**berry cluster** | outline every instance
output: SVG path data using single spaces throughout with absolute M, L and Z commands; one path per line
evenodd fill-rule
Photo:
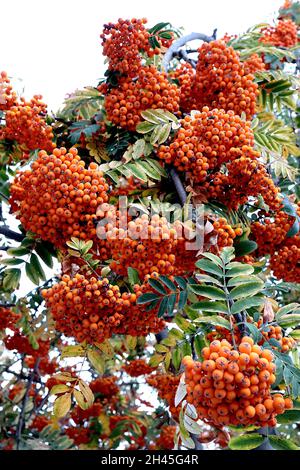
M 48 357 L 42 357 L 39 362 L 38 367 L 38 373 L 41 375 L 50 375 L 56 372 L 58 365 L 56 361 L 54 359 L 50 361 Z M 25 359 L 25 363 L 27 367 L 32 369 L 35 367 L 36 359 L 35 357 L 31 356 L 27 356 Z
M 159 397 L 167 402 L 172 417 L 177 421 L 179 417 L 180 407 L 181 406 L 175 407 L 174 401 L 177 388 L 179 384 L 180 378 L 179 376 L 176 376 L 170 373 L 164 374 L 158 373 L 148 377 L 146 380 L 148 384 L 156 389 Z
M 134 131 L 141 118 L 141 111 L 148 109 L 163 109 L 177 114 L 179 110 L 179 91 L 177 86 L 169 82 L 166 73 L 161 73 L 153 66 L 142 66 L 138 72 L 135 80 L 127 76 L 121 77 L 118 82 L 118 86 L 109 89 L 106 84 L 99 87 L 99 90 L 105 94 L 105 101 L 104 103 L 108 119 L 116 125 L 126 129 Z
M 199 417 L 207 423 L 216 426 L 238 425 L 275 426 L 276 422 L 276 415 L 281 414 L 287 409 L 292 408 L 293 404 L 291 398 L 285 398 L 280 394 L 271 394 L 271 386 L 276 381 L 275 373 L 276 369 L 272 352 L 254 344 L 251 337 L 243 337 L 237 351 L 227 340 L 215 340 L 207 347 L 202 350 L 203 362 L 196 362 L 190 357 L 186 357 L 183 361 L 186 370 L 187 402 L 192 404 L 196 407 Z
M 98 401 L 94 402 L 92 406 L 84 410 L 78 406 L 74 407 L 71 413 L 71 417 L 76 424 L 80 424 L 85 422 L 92 418 L 100 416 L 101 412 L 103 411 L 103 407 L 101 403 L 97 400 Z
M 270 267 L 274 274 L 278 279 L 282 279 L 287 282 L 293 282 L 300 283 L 300 235 L 286 239 L 286 240 L 275 253 L 271 255 L 270 260 Z
M 37 431 L 40 432 L 47 426 L 51 423 L 50 419 L 43 415 L 37 415 L 39 416 L 35 416 L 35 417 L 29 427 L 29 428 Z
M 64 433 L 71 439 L 73 439 L 75 445 L 78 446 L 81 444 L 85 444 L 89 443 L 90 439 L 90 431 L 88 428 L 84 427 L 79 427 L 78 426 L 74 427 L 67 428 Z
M 243 111 L 249 120 L 255 114 L 256 106 L 256 100 L 258 93 L 258 87 L 254 80 L 254 76 L 250 73 L 246 73 L 243 63 L 239 59 L 239 55 L 232 47 L 228 47 L 224 42 L 219 40 L 205 43 L 200 47 L 196 71 L 194 86 L 192 92 L 195 99 L 196 109 L 206 106 L 213 108 L 221 108 L 227 111 L 233 110 L 235 114 L 240 115 Z
M 96 170 L 97 165 L 92 163 L 87 170 L 85 164 L 77 154 L 77 149 L 71 148 L 68 153 L 66 148 L 54 149 L 52 154 L 48 155 L 44 150 L 40 151 L 37 160 L 32 163 L 31 169 L 20 172 L 10 186 L 11 200 L 11 209 L 17 216 L 25 229 L 34 233 L 44 240 L 51 241 L 56 247 L 62 247 L 71 236 L 83 239 L 96 239 L 96 233 L 95 222 L 97 218 L 96 213 L 97 206 L 107 201 L 107 194 L 108 186 L 100 171 Z
M 277 26 L 270 26 L 266 28 L 263 28 L 261 32 L 262 34 L 260 41 L 266 44 L 269 44 L 278 47 L 285 47 L 289 48 L 297 45 L 298 41 L 298 37 L 297 26 L 291 19 L 285 19 L 283 20 L 279 20 Z
M 119 386 L 116 384 L 117 378 L 113 376 L 107 376 L 105 377 L 97 378 L 90 383 L 90 387 L 92 391 L 96 394 L 102 395 L 101 396 L 101 397 L 105 397 L 110 398 L 110 397 L 118 395 L 120 391 Z
M 56 325 L 56 329 L 68 336 L 74 337 L 80 342 L 85 340 L 90 343 L 97 342 L 102 342 L 111 336 L 113 331 L 114 327 L 118 326 L 123 317 L 121 312 L 123 307 L 124 302 L 118 286 L 110 284 L 107 278 L 86 277 L 78 273 L 72 278 L 67 275 L 63 275 L 60 282 L 47 290 L 43 290 L 42 293 L 46 301 L 47 306 L 50 310 Z
M 0 111 L 6 111 L 17 104 L 17 96 L 15 92 L 13 90 L 6 72 L 2 71 L 0 74 Z
M 160 430 L 160 434 L 156 442 L 156 447 L 161 450 L 172 450 L 174 447 L 174 440 L 176 432 L 176 426 L 168 425 L 163 425 Z
M 136 377 L 144 375 L 148 375 L 154 371 L 154 368 L 150 366 L 142 359 L 133 359 L 135 360 L 131 360 L 128 364 L 125 364 L 122 368 L 126 373 L 132 377 Z

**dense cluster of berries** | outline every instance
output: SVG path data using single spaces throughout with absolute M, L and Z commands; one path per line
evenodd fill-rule
M 56 361 L 54 359 L 50 361 L 48 356 L 41 358 L 38 365 L 38 373 L 41 375 L 50 375 L 56 372 L 58 365 Z M 35 367 L 36 359 L 35 357 L 31 356 L 27 356 L 25 359 L 25 363 L 28 367 L 32 369 Z
M 283 20 L 279 20 L 277 26 L 270 26 L 266 28 L 263 28 L 261 32 L 262 34 L 260 41 L 266 44 L 269 44 L 278 47 L 285 47 L 289 48 L 297 45 L 298 41 L 298 37 L 297 26 L 291 19 L 285 19 Z
M 0 307 L 0 331 L 5 329 L 8 328 L 13 329 L 15 328 L 15 324 L 20 320 L 21 316 L 20 314 L 15 313 L 9 308 L 4 307 Z
M 43 415 L 38 415 L 37 417 L 36 415 L 29 427 L 31 429 L 40 432 L 47 426 L 51 423 L 51 420 L 47 417 Z
M 8 397 L 10 400 L 15 402 L 20 400 L 22 398 L 23 394 L 25 391 L 24 383 L 23 383 L 19 381 L 11 386 L 8 392 Z
M 276 250 L 284 241 L 289 231 L 293 225 L 295 220 L 296 219 L 292 216 L 283 211 L 281 210 L 275 213 L 274 217 L 264 217 L 263 222 L 255 221 L 251 226 L 251 232 L 253 239 L 257 242 L 258 246 L 257 252 L 259 256 L 269 254 L 273 254 Z
M 96 418 L 100 415 L 103 410 L 103 406 L 98 400 L 94 402 L 92 406 L 86 409 L 83 409 L 78 406 L 76 406 L 72 409 L 71 416 L 71 417 L 76 424 L 78 424 L 83 423 L 87 421 L 91 418 Z
M 127 234 L 123 229 L 115 228 L 107 231 L 107 243 L 111 250 L 113 260 L 110 265 L 111 269 L 121 275 L 126 276 L 128 267 L 136 268 L 142 280 L 147 274 L 156 273 L 171 275 L 179 275 L 191 272 L 194 268 L 195 256 L 195 251 L 191 250 L 187 251 L 186 246 L 188 239 L 181 223 L 177 220 L 171 225 L 166 218 L 155 215 L 150 218 L 145 214 L 140 217 L 128 223 L 128 227 Z
M 270 260 L 270 267 L 274 274 L 278 279 L 282 279 L 287 282 L 293 282 L 300 283 L 300 236 L 298 235 L 287 239 L 285 241 L 275 253 L 271 255 Z
M 226 112 L 222 109 L 215 109 L 211 110 L 205 106 L 202 111 L 191 116 L 187 116 L 182 120 L 180 129 L 170 145 L 161 145 L 158 151 L 158 157 L 167 163 L 175 166 L 181 171 L 186 171 L 191 173 L 191 179 L 196 182 L 202 182 L 206 180 L 209 171 L 217 169 L 223 164 L 231 161 L 251 152 L 254 141 L 253 132 L 248 121 L 244 121 L 232 111 Z
M 193 68 L 191 64 L 187 63 L 183 63 L 175 70 L 170 72 L 170 77 L 173 81 L 179 85 L 179 90 L 180 108 L 183 112 L 188 113 L 195 108 L 195 101 L 194 97 L 191 92 L 195 78 L 195 73 Z
M 142 66 L 138 72 L 137 79 L 133 81 L 130 77 L 125 76 L 120 78 L 118 82 L 118 86 L 110 89 L 106 85 L 100 85 L 99 90 L 105 94 L 105 99 L 104 104 L 108 119 L 116 125 L 126 129 L 134 131 L 141 118 L 141 111 L 148 109 L 163 109 L 177 114 L 179 110 L 179 90 L 177 86 L 169 82 L 166 74 L 158 71 L 155 66 Z
M 16 350 L 20 353 L 32 356 L 36 359 L 40 357 L 44 357 L 48 354 L 50 345 L 50 340 L 44 341 L 40 339 L 38 341 L 38 349 L 34 349 L 30 343 L 28 337 L 24 335 L 21 332 L 17 331 L 13 335 L 5 336 L 4 341 L 5 345 L 8 350 Z
M 250 57 L 243 62 L 244 68 L 246 74 L 255 74 L 255 72 L 262 71 L 266 69 L 266 66 L 263 60 L 260 56 L 256 54 L 252 54 Z
M 25 151 L 31 151 L 37 149 L 42 149 L 51 152 L 55 146 L 52 141 L 53 137 L 52 127 L 48 125 L 45 120 L 45 116 L 47 112 L 47 107 L 41 100 L 41 95 L 36 95 L 28 102 L 22 98 L 20 103 L 13 106 L 6 112 L 5 119 L 5 127 L 1 130 L 2 138 L 16 141 L 23 147 Z
M 154 368 L 150 366 L 142 359 L 133 359 L 135 360 L 131 360 L 128 364 L 125 364 L 122 368 L 126 373 L 132 377 L 136 377 L 144 375 L 148 375 L 154 371 Z
M 73 440 L 75 445 L 78 446 L 81 444 L 85 444 L 89 443 L 91 437 L 89 428 L 75 426 L 77 427 L 70 427 L 65 430 L 65 434 L 71 439 Z
M 256 106 L 256 100 L 258 93 L 258 87 L 254 80 L 254 76 L 250 73 L 246 72 L 237 52 L 231 47 L 229 47 L 222 41 L 217 40 L 209 43 L 205 43 L 200 47 L 196 71 L 195 80 L 192 92 L 195 99 L 196 109 L 206 106 L 213 108 L 221 108 L 227 111 L 233 110 L 235 114 L 240 115 L 243 111 L 249 120 L 255 114 Z
M 156 389 L 158 394 L 159 398 L 166 401 L 170 412 L 173 418 L 177 421 L 179 417 L 180 407 L 181 406 L 175 407 L 174 401 L 176 392 L 181 378 L 170 373 L 165 374 L 161 373 L 157 373 L 148 377 L 146 380 L 148 384 Z
M 271 210 L 278 210 L 281 205 L 281 200 L 279 194 L 279 190 L 275 185 L 272 179 L 269 175 L 264 165 L 257 160 L 259 153 L 252 150 L 249 156 L 243 156 L 227 164 L 227 174 L 219 172 L 212 175 L 210 181 L 205 182 L 203 186 L 206 192 L 206 198 L 216 200 L 224 204 L 230 208 L 237 209 L 239 205 L 246 203 L 250 196 L 254 197 L 261 195 Z
M 292 407 L 294 402 L 289 398 L 285 398 L 279 393 L 271 394 L 271 387 L 276 379 L 275 374 L 276 368 L 273 355 L 271 351 L 254 344 L 251 337 L 243 337 L 237 351 L 227 340 L 215 340 L 207 347 L 202 350 L 203 362 L 196 362 L 190 357 L 184 358 L 183 362 L 185 366 L 187 390 L 187 402 L 193 404 L 197 409 L 198 417 L 207 423 L 215 426 L 240 425 L 275 426 L 277 415 Z
M 53 149 L 53 154 L 49 155 L 44 151 L 40 151 L 37 160 L 33 162 L 30 169 L 18 173 L 10 188 L 11 198 L 11 209 L 20 220 L 25 230 L 31 231 L 44 240 L 52 242 L 55 246 L 62 247 L 71 236 L 83 239 L 96 239 L 96 233 L 95 223 L 96 218 L 96 208 L 108 199 L 107 192 L 108 186 L 100 171 L 96 170 L 97 165 L 92 163 L 87 170 L 85 164 L 77 154 L 77 149 L 71 148 L 68 153 L 65 148 Z
M 90 383 L 90 387 L 92 391 L 96 394 L 100 394 L 101 396 L 108 397 L 108 398 L 119 394 L 120 390 L 119 387 L 116 382 L 117 378 L 113 376 L 107 376 L 105 377 L 97 378 Z
M 161 427 L 160 434 L 156 442 L 156 447 L 161 450 L 172 450 L 174 447 L 174 440 L 176 432 L 176 426 L 169 425 L 165 425 Z
M 114 327 L 118 326 L 123 317 L 121 312 L 123 307 L 124 302 L 118 286 L 110 284 L 108 279 L 105 278 L 87 277 L 78 273 L 72 278 L 67 275 L 63 275 L 60 282 L 47 290 L 43 290 L 42 293 L 46 301 L 47 306 L 50 310 L 55 322 L 57 330 L 62 332 L 67 336 L 73 336 L 80 342 L 86 340 L 90 343 L 103 341 L 111 336 L 113 331 Z
M 267 323 L 265 323 L 262 316 L 257 322 L 251 321 L 254 326 L 260 330 L 262 336 L 258 343 L 259 346 L 263 346 L 265 342 L 269 342 L 271 339 L 275 339 L 279 344 L 279 346 L 272 345 L 272 349 L 277 350 L 283 353 L 286 353 L 295 348 L 296 344 L 295 340 L 289 336 L 284 336 L 284 332 L 279 325 L 270 325 Z M 211 342 L 217 340 L 225 339 L 232 344 L 232 332 L 222 327 L 216 326 L 212 331 L 207 334 L 207 340 Z M 235 344 L 239 345 L 242 340 L 241 332 L 234 320 L 233 331 Z M 246 321 L 250 323 L 249 319 Z
M 10 81 L 6 72 L 2 71 L 0 74 L 0 111 L 6 111 L 17 104 L 17 96 L 12 87 L 10 83 Z
M 151 57 L 154 53 L 160 52 L 152 49 L 151 48 L 149 40 L 150 34 L 144 26 L 148 21 L 144 19 L 137 19 L 127 20 L 119 19 L 117 23 L 109 23 L 104 25 L 103 33 L 101 35 L 103 50 L 103 55 L 108 56 L 108 70 L 116 71 L 131 78 L 135 77 L 142 64 L 142 53 L 143 53 Z

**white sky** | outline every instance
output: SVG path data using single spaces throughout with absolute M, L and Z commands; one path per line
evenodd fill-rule
M 37 0 L 1 0 L 0 71 L 5 70 L 12 77 L 22 79 L 26 97 L 30 98 L 34 94 L 42 94 L 50 110 L 57 110 L 66 94 L 86 85 L 95 85 L 103 75 L 104 68 L 99 36 L 101 32 L 103 23 L 116 20 L 120 17 L 125 19 L 135 17 L 147 17 L 150 26 L 162 21 L 168 21 L 177 27 L 183 26 L 186 32 L 194 31 L 210 34 L 216 26 L 220 38 L 225 32 L 238 33 L 257 23 L 271 21 L 284 0 L 191 0 L 187 2 L 180 0 L 55 0 L 48 2 Z

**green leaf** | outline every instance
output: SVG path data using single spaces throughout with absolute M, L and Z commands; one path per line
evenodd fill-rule
M 16 248 L 9 248 L 6 253 L 12 256 L 22 256 L 26 255 L 30 253 L 30 249 L 20 246 Z
M 221 282 L 217 279 L 211 276 L 203 274 L 196 274 L 196 277 L 199 282 L 212 283 L 217 285 L 221 287 L 223 286 Z
M 223 263 L 221 259 L 217 256 L 213 254 L 208 252 L 205 252 L 201 254 L 201 255 L 206 258 L 209 259 L 216 264 L 221 267 L 223 266 Z
M 226 275 L 227 277 L 231 277 L 243 275 L 249 275 L 253 274 L 254 270 L 254 268 L 250 265 L 246 265 L 241 263 L 237 263 L 235 262 L 229 264 L 226 269 L 227 269 Z
M 146 134 L 153 131 L 155 129 L 156 125 L 149 122 L 142 122 L 138 124 L 136 128 L 136 131 L 142 134 Z
M 24 260 L 17 258 L 5 258 L 0 260 L 0 264 L 2 264 L 8 266 L 20 265 L 20 264 L 24 263 Z
M 233 299 L 239 299 L 255 295 L 263 289 L 264 285 L 263 281 L 256 280 L 258 281 L 253 281 L 246 284 L 241 284 L 236 287 L 233 288 L 230 292 L 230 297 Z
M 223 290 L 213 286 L 200 285 L 196 284 L 189 284 L 189 288 L 196 294 L 200 296 L 206 297 L 213 300 L 226 300 L 226 296 Z
M 274 449 L 279 450 L 300 450 L 300 448 L 289 439 L 282 438 L 278 436 L 275 436 L 269 435 L 268 438 L 271 445 Z
M 170 315 L 172 315 L 173 312 L 175 307 L 176 301 L 176 294 L 174 293 L 170 295 L 169 294 L 167 308 L 167 313 Z
M 185 306 L 187 301 L 187 291 L 185 290 L 183 291 L 181 291 L 179 295 L 178 306 L 178 310 L 182 310 Z
M 168 304 L 168 298 L 167 296 L 163 298 L 160 303 L 157 315 L 158 315 L 158 318 L 160 318 L 166 313 Z
M 176 291 L 176 286 L 168 277 L 164 275 L 160 275 L 159 278 L 159 280 L 165 284 L 167 288 L 171 290 L 172 291 Z
M 259 434 L 258 433 L 254 433 L 252 434 L 247 434 L 231 438 L 229 444 L 229 448 L 232 450 L 250 450 L 254 449 L 258 447 L 263 443 L 265 438 Z
M 292 327 L 296 327 L 300 325 L 300 314 L 287 314 L 289 315 L 284 315 L 280 317 L 277 321 L 279 325 L 285 328 Z

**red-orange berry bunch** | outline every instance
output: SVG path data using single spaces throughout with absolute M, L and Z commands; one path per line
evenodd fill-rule
M 98 206 L 108 200 L 107 192 L 108 186 L 101 172 L 97 171 L 97 165 L 92 163 L 87 170 L 85 164 L 77 153 L 77 149 L 71 148 L 68 153 L 65 148 L 56 148 L 50 156 L 44 151 L 40 151 L 37 160 L 32 163 L 31 169 L 20 172 L 10 186 L 11 200 L 11 208 L 21 222 L 25 230 L 29 230 L 44 240 L 51 241 L 56 247 L 64 247 L 66 241 L 71 237 L 76 237 L 82 239 L 96 239 L 95 221 L 97 221 L 96 210 Z
M 5 336 L 4 341 L 5 345 L 8 350 L 16 350 L 20 353 L 32 356 L 36 359 L 40 357 L 44 357 L 48 354 L 50 346 L 50 340 L 44 341 L 40 339 L 38 341 L 38 348 L 34 349 L 30 343 L 27 336 L 23 335 L 21 332 L 17 331 L 11 336 Z
M 261 42 L 272 45 L 276 47 L 285 47 L 289 48 L 295 46 L 298 42 L 298 38 L 297 25 L 290 19 L 285 19 L 283 20 L 279 20 L 277 26 L 270 26 L 261 30 L 262 36 L 260 39 Z
M 103 405 L 98 401 L 95 401 L 92 406 L 84 410 L 78 406 L 74 407 L 71 413 L 71 417 L 76 424 L 84 423 L 85 422 L 91 418 L 97 418 L 102 413 L 103 409 Z
M 169 111 L 173 113 L 178 113 L 179 109 L 179 90 L 177 86 L 169 82 L 166 74 L 158 71 L 156 67 L 152 66 L 142 66 L 139 70 L 135 81 L 126 76 L 120 78 L 118 82 L 118 86 L 110 89 L 105 85 L 100 85 L 99 90 L 105 94 L 105 99 L 104 104 L 108 119 L 116 125 L 129 130 L 134 131 L 137 125 L 141 120 L 141 111 L 149 109 L 161 109 Z
M 178 68 L 170 72 L 170 76 L 173 80 L 179 84 L 180 108 L 183 112 L 188 113 L 193 109 L 197 109 L 195 98 L 192 93 L 192 88 L 194 83 L 195 77 L 195 72 L 191 64 L 185 63 L 180 65 Z
M 40 432 L 47 426 L 51 423 L 51 420 L 47 417 L 43 415 L 38 415 L 37 417 L 36 415 L 29 427 L 31 429 L 36 430 L 39 432 Z
M 117 382 L 117 378 L 113 376 L 108 376 L 104 377 L 100 377 L 94 380 L 90 383 L 90 387 L 92 391 L 96 394 L 98 394 L 103 397 L 107 397 L 107 398 L 118 395 L 120 393 L 120 389 L 116 382 Z
M 147 375 L 153 372 L 155 369 L 147 364 L 144 359 L 133 359 L 135 360 L 131 360 L 128 364 L 125 364 L 122 368 L 126 373 L 132 377 L 139 377 L 137 376 Z
M 38 149 L 42 149 L 51 152 L 55 146 L 52 141 L 53 137 L 52 127 L 46 124 L 45 118 L 47 111 L 47 107 L 41 100 L 41 95 L 36 95 L 28 102 L 23 98 L 21 98 L 21 102 L 10 107 L 7 111 L 5 117 L 5 126 L 2 130 L 2 134 L 3 138 L 16 141 L 23 147 L 25 151 L 30 151 Z
M 47 290 L 43 290 L 42 294 L 46 301 L 46 305 L 50 310 L 56 325 L 56 329 L 68 336 L 74 337 L 81 343 L 84 339 L 90 343 L 97 342 L 102 342 L 111 336 L 115 327 L 119 325 L 123 317 L 122 310 L 123 304 L 122 295 L 118 286 L 110 284 L 108 279 L 91 276 L 87 277 L 78 273 L 72 278 L 67 275 L 63 275 L 60 282 Z
M 148 377 L 146 380 L 148 384 L 156 389 L 159 397 L 167 402 L 172 417 L 176 420 L 179 418 L 180 406 L 176 407 L 175 406 L 174 402 L 176 391 L 179 385 L 180 377 L 169 373 L 166 374 L 158 373 Z
M 88 428 L 84 427 L 80 427 L 76 426 L 78 427 L 72 427 L 65 429 L 65 433 L 69 438 L 73 440 L 75 445 L 78 446 L 81 444 L 85 444 L 89 443 L 91 436 L 90 430 Z
M 163 425 L 160 430 L 160 434 L 156 442 L 156 447 L 161 450 L 172 450 L 174 447 L 174 440 L 176 432 L 176 426 L 168 425 Z
M 272 179 L 269 175 L 264 165 L 257 160 L 259 153 L 252 150 L 249 156 L 243 156 L 227 164 L 227 174 L 218 172 L 211 175 L 211 180 L 206 182 L 203 186 L 207 192 L 207 198 L 217 200 L 230 208 L 237 209 L 239 205 L 247 203 L 249 196 L 256 197 L 260 194 L 271 210 L 278 210 L 282 204 L 279 195 L 279 190 L 275 185 Z
M 258 87 L 254 80 L 254 76 L 250 73 L 246 73 L 243 63 L 240 61 L 238 53 L 231 47 L 229 47 L 222 41 L 217 40 L 209 43 L 204 43 L 199 49 L 199 53 L 196 71 L 194 87 L 192 92 L 196 99 L 197 109 L 207 106 L 211 108 L 221 108 L 227 111 L 232 110 L 235 114 L 240 115 L 243 111 L 249 120 L 255 114 L 258 91 Z
M 264 62 L 261 57 L 256 54 L 252 54 L 250 57 L 243 62 L 244 68 L 246 74 L 255 74 L 255 72 L 266 70 L 266 66 Z
M 144 26 L 148 21 L 144 18 L 142 19 L 137 19 L 127 20 L 119 19 L 117 23 L 109 23 L 104 25 L 103 33 L 101 35 L 103 50 L 103 54 L 109 58 L 108 65 L 109 70 L 117 71 L 122 74 L 131 77 L 135 77 L 141 66 L 143 58 L 142 54 L 145 54 L 150 57 L 155 53 L 160 52 L 151 48 L 149 40 L 150 38 L 150 34 Z
M 16 314 L 9 308 L 4 307 L 0 307 L 0 331 L 5 329 L 8 328 L 13 329 L 15 328 L 15 324 L 20 320 L 21 316 L 20 314 Z
M 300 282 L 300 236 L 299 235 L 286 239 L 285 241 L 275 253 L 271 255 L 270 260 L 270 267 L 276 277 L 283 280 L 287 282 Z
M 182 121 L 182 126 L 173 140 L 170 145 L 163 145 L 158 148 L 158 157 L 163 160 L 168 164 L 172 164 L 181 171 L 189 172 L 192 181 L 198 182 L 202 182 L 206 180 L 209 171 L 218 168 L 223 164 L 236 159 L 246 154 L 252 154 L 252 147 L 254 144 L 254 138 L 249 121 L 244 121 L 232 111 L 225 112 L 223 109 L 215 109 L 211 110 L 207 107 L 203 107 L 202 111 L 191 116 L 186 116 Z
M 214 231 L 208 234 L 209 237 L 216 237 L 216 245 L 218 250 L 224 247 L 232 246 L 236 237 L 242 235 L 243 231 L 240 227 L 234 229 L 228 222 L 225 218 L 219 218 L 213 222 Z
M 271 394 L 271 387 L 276 379 L 275 374 L 276 368 L 273 355 L 271 351 L 254 344 L 252 338 L 243 337 L 237 351 L 227 340 L 215 340 L 207 347 L 202 350 L 203 362 L 196 362 L 190 357 L 184 358 L 183 362 L 186 370 L 187 402 L 193 404 L 197 409 L 198 417 L 207 423 L 216 426 L 238 425 L 275 426 L 277 415 L 292 407 L 294 402 L 289 398 L 285 398 L 280 394 Z
M 6 72 L 2 71 L 0 74 L 0 111 L 6 111 L 17 104 L 17 96 L 15 92 L 14 92 L 9 79 Z

